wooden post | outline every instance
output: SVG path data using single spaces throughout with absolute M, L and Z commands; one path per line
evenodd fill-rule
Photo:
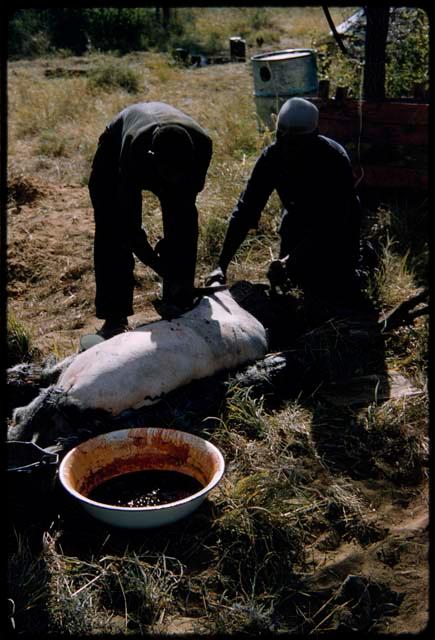
M 171 16 L 171 8 L 166 6 L 155 6 L 155 15 L 157 22 L 161 23 L 165 31 L 169 27 Z
M 335 99 L 338 102 L 342 102 L 346 99 L 348 92 L 348 87 L 339 86 L 336 88 Z
M 425 101 L 426 99 L 426 94 L 425 87 L 424 83 L 420 82 L 421 83 L 414 83 L 413 88 L 413 94 L 414 98 L 420 101 Z
M 318 88 L 318 97 L 324 100 L 327 100 L 329 96 L 330 85 L 330 81 L 326 79 L 324 79 L 319 81 Z
M 389 23 L 389 6 L 383 6 L 367 5 L 365 9 L 367 21 L 365 43 L 365 62 L 363 86 L 363 90 L 364 98 L 369 101 L 381 101 L 385 99 L 385 59 L 386 45 Z
M 162 9 L 163 13 L 163 19 L 162 23 L 165 30 L 167 30 L 169 26 L 171 17 L 171 8 L 164 5 Z

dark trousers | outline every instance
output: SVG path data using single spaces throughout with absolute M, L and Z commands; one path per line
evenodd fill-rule
M 169 302 L 182 307 L 189 306 L 193 303 L 193 289 L 195 282 L 195 273 L 197 256 L 198 232 L 198 214 L 195 202 L 195 194 L 181 195 L 177 198 L 170 195 L 159 196 L 162 211 L 164 239 L 159 243 L 159 253 L 164 267 L 163 288 L 163 299 Z
M 94 269 L 96 288 L 95 305 L 97 318 L 104 319 L 126 317 L 133 314 L 133 293 L 135 281 L 133 273 L 134 267 L 134 255 L 122 238 L 122 232 L 119 221 L 119 212 L 114 205 L 114 199 L 110 198 L 99 190 L 93 188 L 90 181 L 90 191 L 91 199 L 94 209 L 95 228 L 94 241 Z
M 283 237 L 280 248 L 280 258 L 290 255 L 286 263 L 287 271 L 287 276 L 292 285 L 302 289 L 305 293 L 318 298 L 327 299 L 336 304 L 350 304 L 359 299 L 361 292 L 361 283 L 357 269 L 357 263 L 349 253 L 347 247 L 339 246 L 333 242 L 310 238 L 304 238 L 297 244 L 289 243 Z
M 95 230 L 94 235 L 94 272 L 96 287 L 96 295 L 95 299 L 96 315 L 99 319 L 118 318 L 126 317 L 133 314 L 133 291 L 135 282 L 133 274 L 134 264 L 134 256 L 123 235 L 125 229 L 120 218 L 121 213 L 118 209 L 117 202 L 117 192 L 118 168 L 117 163 L 113 159 L 119 154 L 117 150 L 114 137 L 105 131 L 100 138 L 97 150 L 93 162 L 91 174 L 89 180 L 89 192 L 94 211 Z
M 95 226 L 94 245 L 94 268 L 96 288 L 95 304 L 97 317 L 101 319 L 126 317 L 133 314 L 134 267 L 135 263 L 133 252 L 125 235 L 125 229 L 117 203 L 116 194 L 92 172 L 89 183 L 89 189 L 94 211 Z M 193 301 L 193 291 L 197 253 L 198 229 L 198 215 L 193 194 L 177 198 L 170 195 L 160 196 L 162 210 L 164 239 L 160 241 L 158 250 L 164 272 L 163 283 L 163 298 L 168 302 L 181 306 L 189 306 Z
M 309 220 L 314 218 L 312 213 L 308 215 L 302 211 L 289 213 L 283 208 L 279 233 L 281 237 L 280 258 L 287 256 L 287 274 L 291 283 L 307 293 L 319 298 L 324 298 L 339 303 L 347 303 L 359 297 L 361 283 L 358 275 L 359 259 L 359 232 L 358 225 L 352 222 L 351 217 L 343 214 L 347 209 L 331 212 L 323 209 L 316 226 L 312 221 L 310 229 L 304 216 Z

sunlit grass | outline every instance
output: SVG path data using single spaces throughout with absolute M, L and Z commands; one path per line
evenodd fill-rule
M 13 313 L 9 313 L 7 320 L 7 351 L 8 367 L 21 362 L 30 361 L 35 355 L 37 351 L 33 344 L 32 336 L 30 334 L 27 328 L 17 319 Z
M 368 461 L 374 459 L 376 473 L 397 493 L 411 482 L 416 493 L 427 479 L 428 440 L 425 430 L 428 419 L 426 401 L 420 397 L 370 406 L 357 415 L 348 409 L 336 424 L 331 410 L 314 420 L 319 405 L 296 398 L 271 411 L 266 400 L 230 381 L 224 408 L 202 424 L 203 434 L 223 451 L 227 467 L 222 484 L 211 494 L 205 508 L 166 532 L 131 534 L 83 530 L 90 543 L 74 550 L 62 550 L 62 536 L 73 536 L 62 521 L 54 521 L 44 539 L 43 555 L 32 554 L 23 540 L 16 541 L 16 551 L 10 555 L 11 592 L 17 608 L 18 632 L 32 630 L 31 619 L 43 605 L 43 631 L 71 635 L 113 632 L 151 634 L 173 616 L 189 616 L 208 633 L 261 634 L 291 631 L 298 624 L 316 625 L 329 595 L 310 591 L 309 578 L 319 569 L 319 549 L 338 549 L 341 544 L 365 544 L 382 535 L 373 525 L 373 510 L 367 495 L 372 479 Z M 9 75 L 9 152 L 11 219 L 20 226 L 19 207 L 37 196 L 32 184 L 85 186 L 99 135 L 120 110 L 134 101 L 161 100 L 181 108 L 209 130 L 215 149 L 204 189 L 197 199 L 200 223 L 197 277 L 199 282 L 217 262 L 229 217 L 260 152 L 274 137 L 257 129 L 250 63 L 194 69 L 181 67 L 166 53 L 140 52 L 120 57 L 95 53 L 81 58 L 47 57 L 36 61 L 11 63 Z M 248 58 L 260 35 L 269 49 L 284 37 L 286 46 L 306 47 L 329 29 L 320 7 L 185 8 L 195 16 L 195 40 L 218 49 L 236 34 L 247 38 Z M 416 290 L 414 263 L 405 248 L 412 231 L 393 223 L 388 209 L 376 285 L 382 309 L 388 310 Z M 229 268 L 229 279 L 265 280 L 268 263 L 278 249 L 279 200 L 274 193 L 263 212 L 258 230 L 251 232 Z M 77 286 L 76 297 L 65 295 L 65 304 L 76 305 L 75 326 L 82 329 L 84 315 L 93 313 L 90 281 L 92 274 L 90 230 L 86 250 L 75 262 L 70 243 L 50 248 L 58 269 L 46 291 Z M 423 389 L 426 383 L 428 329 L 420 322 L 396 332 L 387 344 L 387 364 L 411 373 Z M 24 242 L 38 268 L 26 276 L 30 288 L 33 278 L 48 278 L 50 264 L 39 241 L 37 224 L 46 224 L 44 208 L 37 207 L 29 228 L 19 227 L 21 245 L 12 245 L 17 256 Z M 162 236 L 161 209 L 156 195 L 143 193 L 143 222 L 152 245 Z M 32 357 L 31 335 L 11 315 L 7 336 L 17 350 L 16 362 Z M 115 82 L 93 82 L 96 73 L 106 73 L 112 64 L 137 79 L 135 94 Z M 159 287 L 156 278 L 148 268 L 138 264 L 138 299 L 150 301 Z M 71 342 L 65 354 L 57 343 L 65 327 L 61 309 L 51 322 L 52 352 L 59 359 L 78 347 Z M 47 77 L 45 70 L 78 66 L 87 71 L 81 76 Z M 85 188 L 73 190 L 82 196 L 74 216 L 92 216 Z M 300 594 L 311 601 L 309 614 L 292 601 Z M 335 7 L 331 10 L 336 23 L 353 11 Z M 65 230 L 74 229 L 74 217 L 59 221 Z M 344 469 L 337 464 L 344 455 L 354 465 Z M 331 360 L 341 355 L 326 342 Z M 356 483 L 350 476 L 357 468 L 361 475 Z M 37 306 L 36 290 L 28 299 Z

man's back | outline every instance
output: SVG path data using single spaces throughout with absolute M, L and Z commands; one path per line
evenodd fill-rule
M 282 201 L 284 207 L 289 209 L 301 206 L 305 209 L 320 204 L 329 206 L 329 202 L 336 207 L 342 203 L 348 205 L 349 199 L 355 197 L 352 169 L 347 155 L 344 149 L 334 141 L 319 135 L 308 139 L 291 141 L 287 144 L 276 143 L 270 147 L 270 170 L 275 177 L 275 187 Z

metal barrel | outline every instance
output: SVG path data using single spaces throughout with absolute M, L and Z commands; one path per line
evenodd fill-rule
M 253 73 L 255 105 L 260 128 L 274 128 L 276 115 L 284 102 L 293 96 L 306 97 L 317 95 L 318 87 L 317 64 L 316 52 L 312 49 L 287 49 L 256 55 L 251 58 Z

